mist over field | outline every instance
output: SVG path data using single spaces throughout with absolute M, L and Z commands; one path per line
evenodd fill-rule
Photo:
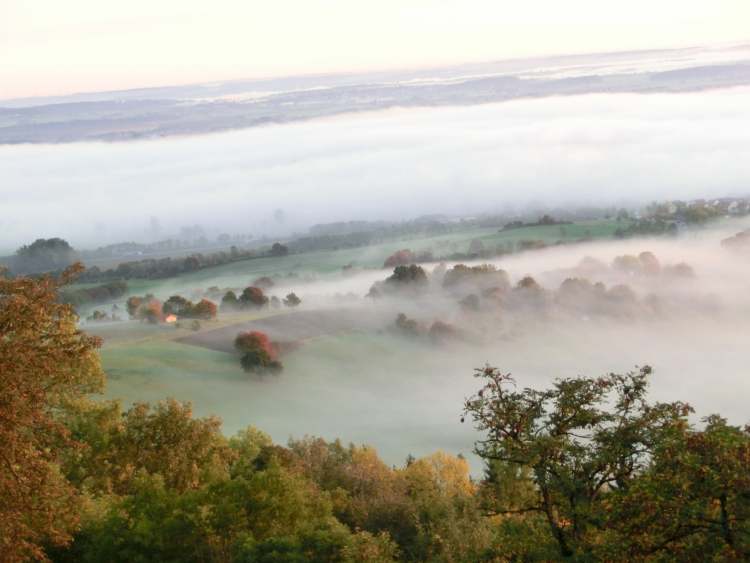
M 136 400 L 156 400 L 166 395 L 193 400 L 197 414 L 219 414 L 229 434 L 250 424 L 265 428 L 277 442 L 308 434 L 374 445 L 388 463 L 401 463 L 407 454 L 424 455 L 437 449 L 468 455 L 475 475 L 481 471 L 481 462 L 470 454 L 477 435 L 471 425 L 459 423 L 463 400 L 477 389 L 471 370 L 490 364 L 515 375 L 520 387 L 545 388 L 556 378 L 629 371 L 647 363 L 655 369 L 651 395 L 654 400 L 684 400 L 695 406 L 698 417 L 719 411 L 733 423 L 744 423 L 750 382 L 747 378 L 745 339 L 750 326 L 750 299 L 745 282 L 750 272 L 748 261 L 720 246 L 720 240 L 748 226 L 747 220 L 732 220 L 717 227 L 671 239 L 641 238 L 624 241 L 603 241 L 545 249 L 486 261 L 507 272 L 510 288 L 531 275 L 542 288 L 541 292 L 511 289 L 500 298 L 481 296 L 479 310 L 468 309 L 459 303 L 468 293 L 482 294 L 479 286 L 466 285 L 447 290 L 441 283 L 439 264 L 422 264 L 431 273 L 429 286 L 423 293 L 396 293 L 376 299 L 364 297 L 373 284 L 390 276 L 390 269 L 361 270 L 353 274 L 335 273 L 278 279 L 270 294 L 281 295 L 293 290 L 304 300 L 300 310 L 249 322 L 246 327 L 264 331 L 280 341 L 300 339 L 300 346 L 284 355 L 284 372 L 277 377 L 249 377 L 239 371 L 230 344 L 241 324 L 188 336 L 168 351 L 136 345 L 118 352 L 118 343 L 104 347 L 104 359 L 109 368 L 108 396 Z M 160 281 L 151 287 L 161 300 L 175 293 L 190 295 L 203 285 L 235 286 L 243 284 L 246 277 L 218 272 L 211 278 Z M 659 264 L 648 271 L 627 271 L 612 265 L 616 257 L 652 252 Z M 606 289 L 563 293 L 560 286 L 570 277 L 603 283 Z M 420 325 L 417 336 L 400 331 L 393 323 L 400 312 Z M 428 330 L 438 320 L 456 331 L 443 340 Z M 118 340 L 121 326 L 99 327 L 89 324 L 87 329 Z M 686 275 L 676 267 L 687 263 L 694 275 Z M 149 368 L 140 368 L 142 357 L 148 358 Z
M 151 216 L 158 217 L 165 237 L 185 225 L 201 224 L 209 233 L 238 232 L 276 236 L 302 230 L 318 222 L 364 219 L 403 219 L 431 213 L 465 214 L 500 211 L 530 205 L 561 205 L 641 203 L 656 199 L 742 195 L 748 192 L 750 133 L 749 89 L 740 88 L 689 94 L 622 94 L 577 96 L 436 109 L 397 109 L 203 136 L 112 144 L 100 143 L 0 146 L 1 242 L 7 251 L 38 237 L 62 236 L 79 248 L 126 240 L 145 241 Z M 276 209 L 284 210 L 284 222 L 273 218 Z

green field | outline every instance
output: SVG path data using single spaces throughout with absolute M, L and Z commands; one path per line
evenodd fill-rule
M 306 342 L 302 348 L 284 357 L 284 371 L 278 375 L 258 376 L 243 372 L 235 355 L 182 344 L 155 335 L 151 341 L 135 341 L 106 345 L 101 353 L 108 376 L 106 398 L 119 399 L 127 404 L 138 401 L 155 402 L 170 397 L 192 402 L 197 416 L 218 415 L 222 420 L 225 433 L 230 435 L 249 425 L 262 428 L 281 444 L 293 436 L 315 435 L 375 445 L 388 462 L 399 463 L 409 452 L 419 456 L 440 449 L 470 455 L 474 430 L 458 421 L 462 397 L 473 389 L 474 381 L 465 361 L 451 354 L 436 351 L 422 343 L 409 342 L 388 334 L 353 334 L 317 338 Z

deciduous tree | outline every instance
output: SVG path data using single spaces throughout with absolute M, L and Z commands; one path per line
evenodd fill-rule
M 71 306 L 58 303 L 57 289 L 71 280 L 83 267 L 73 266 L 58 277 L 0 279 L 0 431 L 0 552 L 4 561 L 20 561 L 34 558 L 45 559 L 42 544 L 66 544 L 77 521 L 78 494 L 60 473 L 58 466 L 62 449 L 78 447 L 56 416 L 83 394 L 102 390 L 104 377 L 96 351 L 100 343 L 98 339 L 86 335 L 77 328 L 77 318 Z

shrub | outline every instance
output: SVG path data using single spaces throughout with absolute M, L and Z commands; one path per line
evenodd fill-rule
M 404 313 L 399 313 L 395 321 L 395 326 L 400 332 L 409 336 L 418 336 L 420 332 L 419 327 L 417 321 L 413 319 L 409 319 Z
M 228 290 L 224 295 L 221 300 L 220 308 L 223 310 L 235 310 L 239 308 L 239 304 L 238 299 L 234 291 Z
M 293 292 L 292 292 L 287 295 L 283 301 L 284 305 L 288 307 L 296 307 L 301 303 L 301 299 Z

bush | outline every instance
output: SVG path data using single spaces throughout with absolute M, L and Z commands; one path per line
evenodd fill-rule
M 402 333 L 409 336 L 418 336 L 420 333 L 419 325 L 416 320 L 410 319 L 403 313 L 399 313 L 394 323 L 396 328 Z
M 220 306 L 221 310 L 237 310 L 240 306 L 236 295 L 234 291 L 228 290 L 222 298 Z
M 292 292 L 287 295 L 283 301 L 284 305 L 288 307 L 296 307 L 301 303 L 301 299 L 293 292 Z

